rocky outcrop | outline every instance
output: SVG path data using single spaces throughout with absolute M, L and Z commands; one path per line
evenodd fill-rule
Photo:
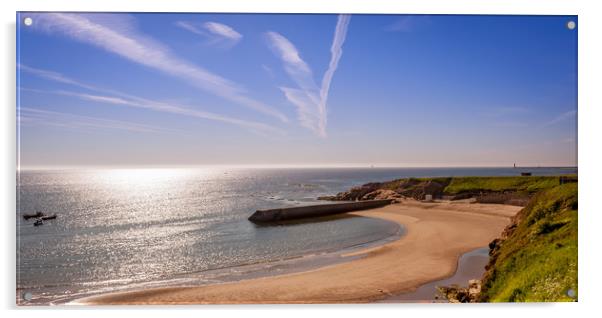
M 339 193 L 334 196 L 327 196 L 319 197 L 318 200 L 341 201 L 357 201 L 361 200 L 367 194 L 378 190 L 382 187 L 382 183 L 369 183 L 361 186 L 352 188 L 347 191 Z
M 365 195 L 360 199 L 363 200 L 384 200 L 388 199 L 395 200 L 400 199 L 402 196 L 398 193 L 394 191 L 385 189 L 379 189 Z
M 484 267 L 488 270 L 492 267 L 496 260 L 502 243 L 511 235 L 514 233 L 519 223 L 525 218 L 528 211 L 527 209 L 521 209 L 518 213 L 511 217 L 510 222 L 504 229 L 498 238 L 491 241 L 488 246 L 490 250 L 489 252 L 490 258 L 489 263 Z
M 471 303 L 478 302 L 481 290 L 481 281 L 476 279 L 468 280 L 468 287 L 462 287 L 456 284 L 449 286 L 441 286 L 437 287 L 438 292 L 446 299 L 451 303 Z
M 446 179 L 438 180 L 428 180 L 412 179 L 408 179 L 407 181 L 401 184 L 396 190 L 399 194 L 405 197 L 409 197 L 418 200 L 424 200 L 427 195 L 432 195 L 434 198 L 442 196 L 445 188 L 450 181 Z
M 342 201 L 356 201 L 380 199 L 399 199 L 404 197 L 409 198 L 413 198 L 417 200 L 424 200 L 426 195 L 431 195 L 435 198 L 442 197 L 445 187 L 449 184 L 450 178 L 423 179 L 411 178 L 407 179 L 401 179 L 380 183 L 368 183 L 361 186 L 352 188 L 348 191 L 342 192 L 334 196 L 319 197 L 320 200 Z

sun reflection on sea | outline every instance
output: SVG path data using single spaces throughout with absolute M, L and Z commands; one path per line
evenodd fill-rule
M 131 192 L 137 188 L 151 188 L 155 185 L 168 183 L 183 179 L 191 175 L 192 170 L 196 177 L 210 176 L 215 173 L 214 169 L 208 168 L 189 169 L 183 168 L 138 168 L 134 169 L 113 169 L 99 170 L 96 175 L 97 182 L 117 186 L 126 186 Z

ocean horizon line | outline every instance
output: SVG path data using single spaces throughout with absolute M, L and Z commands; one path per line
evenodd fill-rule
M 151 165 L 85 165 L 63 166 L 17 166 L 17 172 L 24 171 L 47 171 L 70 170 L 117 170 L 122 169 L 126 170 L 181 169 L 340 169 L 356 169 L 360 168 L 375 169 L 457 169 L 502 168 L 531 169 L 562 168 L 573 169 L 578 168 L 578 165 L 519 165 L 515 166 L 511 165 L 413 165 L 391 164 L 292 164 L 250 164 L 214 165 L 210 164 L 194 165 Z

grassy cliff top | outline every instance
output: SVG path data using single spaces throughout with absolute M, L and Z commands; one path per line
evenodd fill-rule
M 514 177 L 453 177 L 450 182 L 444 190 L 444 193 L 449 194 L 457 194 L 465 192 L 480 191 L 513 191 L 533 193 L 544 189 L 548 189 L 558 185 L 559 183 L 559 176 L 518 176 Z
M 577 183 L 569 183 L 544 190 L 536 194 L 527 206 L 515 217 L 514 224 L 506 230 L 507 238 L 498 242 L 494 248 L 490 263 L 490 268 L 484 277 L 482 298 L 486 301 L 497 302 L 538 301 L 574 301 L 577 296 L 577 236 L 578 210 Z M 574 291 L 574 299 L 568 295 L 569 289 Z
M 427 194 L 436 197 L 447 195 L 455 197 L 456 199 L 474 197 L 487 194 L 506 195 L 511 194 L 517 197 L 528 198 L 539 191 L 552 188 L 560 184 L 561 178 L 573 179 L 572 181 L 577 181 L 577 175 L 566 176 L 502 176 L 480 177 L 446 177 L 424 178 L 406 178 L 383 182 L 374 182 L 355 187 L 334 196 L 320 197 L 325 200 L 342 201 L 351 201 L 373 199 L 375 193 L 380 190 L 387 190 L 403 197 L 411 197 L 421 201 Z M 506 199 L 513 200 L 511 197 Z M 504 201 L 499 203 L 508 203 Z
M 477 177 L 450 177 L 420 178 L 407 178 L 384 182 L 380 188 L 393 190 L 403 186 L 415 186 L 412 181 L 417 183 L 431 182 L 440 184 L 444 186 L 443 193 L 451 195 L 469 192 L 489 191 L 494 192 L 500 192 L 507 191 L 533 193 L 559 185 L 559 177 L 565 177 L 576 178 L 575 175 L 565 176 L 499 176 Z

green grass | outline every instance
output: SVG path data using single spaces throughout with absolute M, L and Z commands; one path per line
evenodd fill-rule
M 512 191 L 532 193 L 551 188 L 559 184 L 559 176 L 518 176 L 516 177 L 454 177 L 449 184 L 444 190 L 444 193 L 452 195 L 466 192 L 479 191 L 493 191 L 497 192 L 502 191 Z
M 416 183 L 422 182 L 431 181 L 444 185 L 448 184 L 452 178 L 446 177 L 436 177 L 434 178 L 411 178 L 397 179 L 392 181 L 384 182 L 381 186 L 382 189 L 395 190 L 399 188 L 403 184 L 409 181 L 416 181 Z M 410 190 L 415 188 L 417 186 L 409 186 L 404 188 L 406 190 Z
M 520 218 L 515 231 L 500 245 L 493 267 L 487 274 L 483 283 L 483 289 L 482 300 L 491 302 L 575 301 L 566 294 L 569 289 L 573 289 L 577 294 L 577 226 L 578 222 L 577 191 L 577 182 L 553 187 L 536 194 L 529 204 L 520 213 Z M 547 182 L 544 178 L 538 186 L 546 186 Z

